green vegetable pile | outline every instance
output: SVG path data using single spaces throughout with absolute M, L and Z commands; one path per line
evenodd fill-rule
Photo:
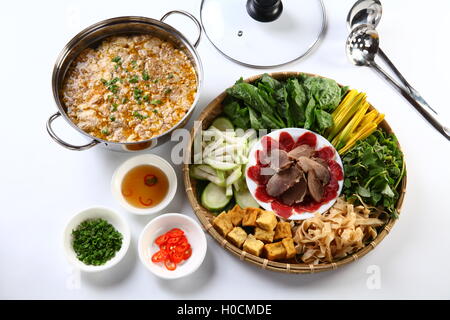
M 342 159 L 344 167 L 345 176 L 343 192 L 348 200 L 358 201 L 358 195 L 366 204 L 374 206 L 382 206 L 394 219 L 398 216 L 395 208 L 399 195 L 397 188 L 405 173 L 405 166 L 402 153 L 398 146 L 396 137 L 392 134 L 389 135 L 380 130 L 376 130 L 375 132 L 365 139 L 357 142 L 356 145 L 345 154 Z
M 241 79 L 237 81 L 233 87 L 227 89 L 228 96 L 224 102 L 224 112 L 237 127 L 244 129 L 252 128 L 257 130 L 262 129 L 275 129 L 291 127 L 300 127 L 320 133 L 334 124 L 331 114 L 339 104 L 348 88 L 340 88 L 334 80 L 314 76 L 302 75 L 298 77 L 293 77 L 283 81 L 277 80 L 265 74 L 252 84 L 246 83 Z
M 83 222 L 75 229 L 72 231 L 73 243 L 73 248 L 79 260 L 88 265 L 102 265 L 115 256 L 116 252 L 119 251 L 122 245 L 122 235 L 110 224 L 104 219 L 99 218 L 97 219 L 90 219 Z

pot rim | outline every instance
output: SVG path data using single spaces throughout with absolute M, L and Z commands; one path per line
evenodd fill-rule
M 199 42 L 201 35 L 201 29 L 199 29 L 199 37 L 194 45 L 186 38 L 182 32 L 163 21 L 167 16 L 173 13 L 180 13 L 194 20 L 197 19 L 187 12 L 179 10 L 174 10 L 167 13 L 159 20 L 142 16 L 121 16 L 106 19 L 93 24 L 85 28 L 73 37 L 64 47 L 58 56 L 54 65 L 52 76 L 52 86 L 53 96 L 59 112 L 62 117 L 75 129 L 87 138 L 93 140 L 90 145 L 94 146 L 100 143 L 119 146 L 136 145 L 155 142 L 163 136 L 168 135 L 174 130 L 180 127 L 190 117 L 198 103 L 203 85 L 203 68 L 201 60 L 196 48 Z M 139 141 L 127 142 L 115 142 L 102 139 L 92 135 L 84 131 L 75 124 L 68 116 L 59 95 L 59 84 L 58 77 L 61 66 L 65 63 L 76 44 L 77 44 L 90 34 L 99 30 L 108 28 L 112 26 L 126 23 L 136 23 L 153 25 L 162 29 L 181 41 L 192 55 L 193 59 L 192 63 L 197 75 L 197 91 L 194 100 L 186 114 L 172 127 L 168 130 L 160 134 L 149 139 Z M 48 130 L 50 125 L 47 125 Z M 71 62 L 75 59 L 74 57 Z

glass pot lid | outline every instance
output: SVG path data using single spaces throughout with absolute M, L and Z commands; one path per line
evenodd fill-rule
M 202 0 L 200 14 L 202 25 L 209 40 L 222 54 L 233 61 L 249 67 L 262 68 L 276 67 L 300 59 L 313 50 L 325 33 L 327 24 L 327 18 L 323 0 Z

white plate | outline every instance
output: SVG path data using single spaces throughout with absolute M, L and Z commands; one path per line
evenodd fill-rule
M 84 210 L 76 214 L 70 219 L 65 228 L 63 238 L 64 251 L 69 262 L 77 268 L 86 272 L 96 272 L 108 269 L 117 264 L 125 255 L 129 247 L 130 241 L 130 230 L 128 225 L 124 219 L 117 213 L 107 208 L 101 207 L 93 207 Z M 116 230 L 121 233 L 123 237 L 122 241 L 122 245 L 119 251 L 115 255 L 115 256 L 102 265 L 98 266 L 92 265 L 87 265 L 78 259 L 72 245 L 72 230 L 76 229 L 83 221 L 90 219 L 94 219 L 96 218 L 100 218 L 105 220 L 112 225 L 113 225 Z
M 177 279 L 189 275 L 199 268 L 203 261 L 207 250 L 207 244 L 204 232 L 197 222 L 191 218 L 185 215 L 176 213 L 168 213 L 159 216 L 150 221 L 143 230 L 139 238 L 138 249 L 140 259 L 147 269 L 157 276 L 166 279 Z M 167 270 L 163 263 L 155 263 L 151 261 L 151 256 L 160 249 L 154 242 L 157 237 L 172 229 L 177 228 L 183 230 L 192 248 L 192 254 L 190 258 L 177 265 L 177 267 L 174 271 Z
M 343 168 L 342 162 L 339 155 L 332 144 L 325 138 L 309 130 L 298 128 L 286 128 L 273 131 L 265 136 L 269 136 L 278 142 L 281 133 L 286 132 L 290 134 L 295 141 L 302 135 L 307 132 L 313 133 L 317 137 L 317 142 L 315 150 L 318 150 L 324 147 L 331 147 L 335 154 L 334 160 Z M 250 151 L 249 156 L 249 162 L 245 173 L 247 186 L 250 192 L 258 203 L 266 210 L 273 211 L 270 203 L 261 201 L 255 198 L 255 193 L 258 186 L 248 175 L 248 168 L 257 164 L 256 155 L 257 150 L 263 150 L 262 141 L 263 136 L 256 142 Z M 339 188 L 336 197 L 328 202 L 323 204 L 316 212 L 321 213 L 325 212 L 333 205 L 340 194 L 343 186 L 343 180 L 338 181 Z M 306 212 L 299 213 L 293 213 L 287 220 L 302 220 L 310 218 L 314 216 L 314 213 Z
M 140 215 L 147 215 L 154 214 L 164 209 L 172 201 L 177 189 L 177 176 L 172 166 L 167 161 L 160 157 L 152 154 L 143 154 L 130 158 L 117 168 L 112 178 L 111 184 L 112 192 L 117 201 L 129 212 Z M 156 206 L 147 208 L 138 208 L 131 205 L 128 202 L 123 196 L 121 190 L 121 186 L 125 175 L 132 169 L 141 165 L 151 165 L 161 169 L 168 179 L 169 187 L 166 197 Z

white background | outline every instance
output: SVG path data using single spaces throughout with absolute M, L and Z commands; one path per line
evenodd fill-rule
M 166 12 L 173 9 L 184 9 L 199 17 L 200 1 L 133 1 L 46 1 L 7 1 L 2 4 L 0 20 L 1 39 L 0 62 L 0 130 L 3 144 L 0 160 L 0 298 L 13 299 L 299 299 L 337 299 L 450 298 L 450 273 L 449 144 L 420 118 L 408 103 L 370 69 L 354 67 L 346 59 L 344 45 L 347 34 L 345 19 L 353 0 L 325 0 L 329 16 L 328 34 L 318 50 L 306 59 L 275 70 L 305 71 L 329 77 L 367 93 L 370 101 L 383 113 L 397 134 L 405 153 L 408 172 L 407 194 L 400 219 L 391 232 L 376 249 L 362 259 L 335 271 L 310 275 L 280 274 L 263 270 L 241 261 L 224 250 L 208 236 L 208 250 L 204 263 L 196 273 L 182 280 L 164 281 L 156 278 L 142 266 L 135 251 L 138 235 L 150 218 L 135 216 L 124 211 L 114 200 L 110 191 L 110 178 L 116 167 L 128 158 L 130 154 L 113 153 L 98 147 L 82 152 L 68 151 L 53 142 L 45 131 L 45 121 L 56 109 L 51 90 L 51 73 L 54 61 L 62 48 L 81 29 L 105 18 L 123 15 L 142 15 L 158 19 Z M 450 2 L 446 0 L 392 0 L 383 2 L 384 11 L 379 30 L 382 48 L 410 82 L 418 89 L 430 104 L 449 120 L 450 64 L 448 54 L 450 47 L 448 40 Z M 69 217 L 79 210 L 94 205 L 103 205 L 115 209 L 127 219 L 132 229 L 132 242 L 127 257 L 115 268 L 100 274 L 79 274 L 66 262 L 62 249 L 62 231 Z M 205 72 L 205 83 L 194 118 L 216 96 L 241 76 L 246 77 L 266 71 L 242 67 L 227 60 L 203 37 L 199 49 Z M 194 216 L 186 197 L 182 181 L 181 168 L 177 167 L 179 188 L 175 199 L 166 211 Z M 77 143 L 86 141 L 60 118 L 55 124 L 57 132 L 70 142 Z M 193 40 L 195 30 L 190 21 L 174 18 L 170 22 Z M 379 270 L 380 286 L 377 290 L 366 285 L 373 270 Z M 173 144 L 169 143 L 153 151 L 167 158 Z

